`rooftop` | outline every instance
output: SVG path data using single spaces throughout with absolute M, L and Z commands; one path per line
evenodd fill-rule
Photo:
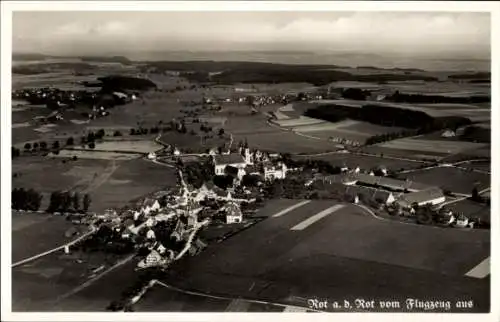
M 355 182 L 367 184 L 372 185 L 376 185 L 392 189 L 402 190 L 407 189 L 411 191 L 417 191 L 426 190 L 434 187 L 416 182 L 412 181 L 408 181 L 386 177 L 374 176 L 367 174 L 360 173 L 356 174 L 350 173 L 346 175 L 334 175 L 325 177 L 324 180 L 332 182 L 339 182 L 343 183 L 350 182 Z
M 215 163 L 216 165 L 233 164 L 241 164 L 245 163 L 244 159 L 242 155 L 237 153 L 230 153 L 232 154 L 222 155 L 216 155 L 214 159 L 215 159 Z
M 443 191 L 439 188 L 435 187 L 416 192 L 409 193 L 402 196 L 399 201 L 407 204 L 410 205 L 414 203 L 420 203 L 424 202 L 443 197 L 444 195 Z

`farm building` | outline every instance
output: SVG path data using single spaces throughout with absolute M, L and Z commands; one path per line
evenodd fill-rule
M 393 203 L 396 199 L 393 193 L 388 191 L 360 186 L 346 186 L 345 193 L 354 197 L 355 198 L 357 197 L 358 200 L 373 200 L 379 202 L 379 203 L 388 205 Z
M 149 215 L 152 211 L 156 211 L 160 209 L 161 207 L 158 201 L 159 200 L 151 199 L 146 199 L 143 204 L 142 211 L 147 215 Z
M 433 187 L 416 182 L 405 180 L 407 181 L 390 178 L 360 173 L 354 174 L 349 174 L 345 176 L 342 180 L 343 183 L 349 185 L 377 186 L 393 191 L 403 191 L 416 192 L 429 189 Z
M 218 155 L 214 156 L 214 160 L 215 172 L 216 175 L 224 175 L 225 173 L 225 169 L 227 166 L 231 166 L 239 169 L 240 168 L 244 169 L 245 168 L 247 164 L 245 160 L 241 154 L 235 153 L 230 153 L 232 154 L 222 155 Z
M 264 165 L 264 176 L 265 180 L 284 179 L 286 178 L 287 168 L 287 166 L 283 163 L 278 163 L 278 165 L 273 165 L 272 163 L 268 163 Z
M 454 131 L 450 130 L 448 130 L 444 131 L 441 135 L 443 137 L 447 138 L 451 137 L 455 137 L 456 135 Z
M 237 223 L 241 223 L 243 218 L 241 217 L 243 216 L 241 210 L 237 204 L 233 202 L 231 202 L 225 207 L 226 211 L 226 223 L 229 224 Z
M 410 193 L 402 195 L 396 202 L 403 208 L 408 209 L 412 207 L 412 205 L 416 204 L 420 206 L 428 204 L 437 205 L 444 202 L 446 199 L 443 192 L 440 188 L 435 187 L 424 190 Z

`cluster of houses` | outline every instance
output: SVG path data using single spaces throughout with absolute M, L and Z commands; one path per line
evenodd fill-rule
M 340 189 L 350 195 L 354 196 L 356 202 L 362 198 L 370 200 L 375 200 L 384 205 L 390 205 L 394 203 L 403 209 L 410 211 L 416 205 L 421 206 L 429 204 L 435 206 L 439 205 L 445 202 L 446 198 L 443 191 L 439 188 L 408 180 L 402 180 L 391 178 L 384 176 L 376 176 L 373 172 L 369 173 L 361 173 L 359 167 L 351 171 L 347 171 L 339 175 L 326 176 L 319 179 L 335 188 Z
M 431 206 L 431 210 L 440 218 L 440 224 L 447 226 L 453 225 L 457 227 L 473 227 L 474 223 L 465 216 L 461 214 L 456 215 L 450 210 L 443 207 L 446 200 L 445 194 L 441 188 L 420 183 L 408 180 L 402 180 L 386 177 L 387 172 L 383 172 L 381 176 L 377 176 L 373 172 L 367 173 L 361 173 L 359 167 L 351 171 L 344 170 L 342 174 L 338 175 L 324 176 L 318 177 L 307 184 L 311 184 L 318 180 L 328 185 L 329 189 L 333 189 L 346 195 L 352 197 L 351 202 L 358 203 L 362 200 L 369 201 L 375 201 L 381 206 L 397 209 L 400 215 L 412 217 L 416 215 L 416 208 L 426 206 Z
M 255 175 L 262 176 L 264 180 L 286 179 L 286 175 L 289 170 L 283 162 L 274 162 L 270 155 L 259 150 L 252 150 L 247 147 L 240 147 L 238 153 L 212 154 L 214 169 L 214 173 L 217 175 L 233 175 L 238 182 L 246 175 Z
M 146 198 L 136 210 L 129 209 L 119 213 L 114 210 L 108 210 L 101 214 L 95 214 L 91 224 L 106 223 L 125 240 L 132 240 L 137 246 L 149 248 L 149 254 L 138 264 L 138 268 L 157 266 L 167 267 L 169 264 L 187 254 L 195 255 L 207 245 L 197 237 L 199 230 L 208 225 L 212 220 L 212 216 L 206 216 L 202 211 L 206 209 L 201 203 L 208 200 L 220 201 L 222 205 L 215 214 L 223 215 L 225 224 L 235 224 L 243 222 L 243 214 L 240 208 L 240 203 L 252 200 L 233 198 L 230 192 L 223 191 L 210 188 L 205 184 L 199 189 L 188 187 L 183 181 L 181 172 L 179 172 L 182 184 L 181 193 L 175 196 L 171 195 L 164 199 L 165 204 L 161 205 L 158 198 Z M 156 237 L 155 228 L 160 222 L 165 222 L 169 227 L 170 240 L 184 245 L 181 250 L 173 250 Z

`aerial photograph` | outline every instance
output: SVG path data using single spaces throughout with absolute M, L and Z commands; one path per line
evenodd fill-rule
M 112 11 L 16 11 L 12 13 L 11 136 L 11 204 L 11 222 L 11 312 L 169 312 L 490 313 L 491 307 L 490 251 L 491 123 L 491 12 L 284 11 L 122 11 Z

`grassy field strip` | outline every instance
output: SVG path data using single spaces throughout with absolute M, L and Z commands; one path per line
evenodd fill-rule
M 490 257 L 488 257 L 464 275 L 466 276 L 476 278 L 480 278 L 478 279 L 484 278 L 490 274 Z
M 291 231 L 303 230 L 308 227 L 314 223 L 331 214 L 345 207 L 345 205 L 335 205 L 322 211 L 306 219 L 290 229 Z
M 284 215 L 294 210 L 311 202 L 310 200 L 304 200 L 283 210 L 273 215 L 272 217 L 276 218 Z
M 246 312 L 250 306 L 251 303 L 244 301 L 240 299 L 236 299 L 232 301 L 231 301 L 229 305 L 227 307 L 225 311 L 228 312 Z
M 13 268 L 31 261 L 47 255 L 62 249 L 66 247 L 66 246 L 70 246 L 74 244 L 93 233 L 97 230 L 93 229 L 78 238 L 70 242 L 55 248 L 31 257 L 12 264 L 12 268 Z
M 283 312 L 285 313 L 300 312 L 307 312 L 307 310 L 306 308 L 302 308 L 290 306 L 286 306 L 286 307 Z
M 118 169 L 119 165 L 116 164 L 115 160 L 111 160 L 111 164 L 107 167 L 104 170 L 100 175 L 92 180 L 86 189 L 83 190 L 83 193 L 87 193 L 98 188 L 103 184 L 107 182 L 114 172 Z
M 220 300 L 234 300 L 233 298 L 213 295 L 199 292 L 185 290 L 169 285 L 157 280 L 156 279 L 154 283 L 171 290 L 179 292 L 184 294 L 198 296 L 215 299 Z M 283 307 L 289 307 L 299 309 L 305 309 L 309 311 L 318 312 L 325 312 L 319 310 L 311 309 L 299 306 L 288 305 L 284 304 L 264 301 L 258 300 L 254 300 L 239 298 L 239 301 L 244 301 L 250 303 L 262 304 L 267 305 L 273 305 Z
M 100 274 L 72 290 L 71 291 L 60 296 L 56 299 L 55 303 L 58 303 L 63 300 L 81 291 L 89 286 L 106 275 L 110 272 L 119 267 L 125 264 L 131 260 L 135 257 L 135 254 L 132 254 L 117 263 L 108 269 L 104 271 Z

